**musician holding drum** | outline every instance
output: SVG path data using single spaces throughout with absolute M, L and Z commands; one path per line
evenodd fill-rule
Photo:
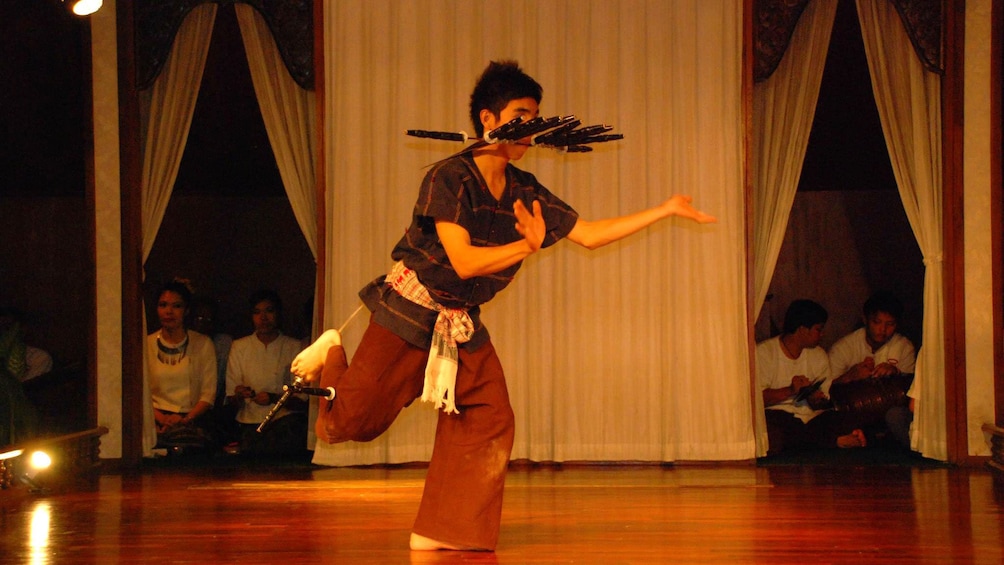
M 847 387 L 877 391 L 888 391 L 901 393 L 911 386 L 911 377 L 915 370 L 916 354 L 913 342 L 896 331 L 904 309 L 899 299 L 890 292 L 880 291 L 868 298 L 863 306 L 863 326 L 837 341 L 829 351 L 831 371 L 836 385 L 860 384 Z M 889 431 L 896 440 L 909 448 L 909 431 L 912 420 L 912 399 L 909 404 L 899 402 L 883 411 Z M 887 379 L 883 382 L 864 383 L 868 379 Z M 865 401 L 877 404 L 875 399 Z

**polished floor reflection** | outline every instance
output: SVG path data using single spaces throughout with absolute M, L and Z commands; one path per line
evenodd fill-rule
M 1004 500 L 990 472 L 984 469 L 808 465 L 548 466 L 514 465 L 508 477 L 500 543 L 496 553 L 410 552 L 406 546 L 426 472 L 421 468 L 326 468 L 300 464 L 220 464 L 159 466 L 136 476 L 101 476 L 96 489 L 35 496 L 21 487 L 0 492 L 0 562 L 38 564 L 93 563 L 491 563 L 514 564 L 591 563 L 1004 563 Z

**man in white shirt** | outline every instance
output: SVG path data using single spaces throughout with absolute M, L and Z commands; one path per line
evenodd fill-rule
M 237 409 L 236 420 L 240 427 L 240 440 L 225 447 L 229 453 L 243 453 L 275 455 L 299 453 L 306 449 L 307 423 L 305 398 L 292 396 L 260 434 L 257 429 L 283 393 L 283 386 L 291 383 L 290 364 L 301 349 L 301 341 L 285 335 L 279 330 L 282 304 L 278 294 L 268 289 L 254 293 L 249 301 L 255 330 L 253 334 L 234 341 L 229 352 L 227 368 L 227 403 Z
M 913 373 L 916 359 L 915 350 L 911 341 L 897 332 L 898 323 L 903 311 L 902 303 L 892 294 L 885 292 L 878 292 L 870 297 L 865 303 L 863 309 L 863 327 L 843 337 L 832 346 L 829 352 L 831 368 L 835 383 L 844 383 L 869 378 L 876 378 L 903 373 Z
M 862 447 L 867 443 L 864 434 L 845 414 L 825 409 L 828 402 L 827 393 L 831 384 L 829 358 L 819 344 L 828 314 L 822 306 L 810 300 L 795 300 L 786 311 L 782 335 L 760 342 L 756 348 L 756 375 L 763 397 L 769 442 L 768 455 L 773 455 L 787 449 L 807 447 Z
M 832 346 L 829 352 L 832 373 L 834 377 L 834 384 L 840 385 L 862 380 L 914 373 L 916 361 L 916 352 L 912 342 L 897 332 L 898 324 L 903 312 L 903 304 L 890 292 L 879 291 L 867 299 L 863 307 L 863 327 L 843 337 Z M 908 406 L 895 406 L 885 413 L 885 417 L 890 433 L 901 443 L 909 447 L 909 429 L 912 422 L 912 408 Z

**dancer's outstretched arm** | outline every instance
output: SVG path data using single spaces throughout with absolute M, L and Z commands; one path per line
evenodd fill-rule
M 630 215 L 593 221 L 579 219 L 566 238 L 589 249 L 595 249 L 626 237 L 660 220 L 674 216 L 685 218 L 700 223 L 712 223 L 718 221 L 715 217 L 694 208 L 691 203 L 693 197 L 686 195 L 675 195 L 659 205 Z

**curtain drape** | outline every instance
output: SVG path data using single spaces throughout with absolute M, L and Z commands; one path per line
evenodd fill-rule
M 357 290 L 389 268 L 389 252 L 407 225 L 425 166 L 461 148 L 457 144 L 404 137 L 404 129 L 470 130 L 467 104 L 474 81 L 489 60 L 514 58 L 544 86 L 543 115 L 574 114 L 587 123 L 609 123 L 626 136 L 622 141 L 598 146 L 593 153 L 563 155 L 536 148 L 515 165 L 530 171 L 589 220 L 624 214 L 657 204 L 675 192 L 692 193 L 698 206 L 720 217 L 718 224 L 702 226 L 671 220 L 592 253 L 565 242 L 528 259 L 514 284 L 483 309 L 483 316 L 502 360 L 517 421 L 515 460 L 737 460 L 754 456 L 746 311 L 741 92 L 742 11 L 724 2 L 506 0 L 492 3 L 434 0 L 408 2 L 348 0 L 324 5 L 325 145 L 331 156 L 326 173 L 329 265 L 325 327 L 338 327 L 358 305 Z M 316 447 L 315 463 L 356 464 L 426 460 L 430 457 L 436 413 L 417 402 L 381 437 L 371 443 Z M 364 325 L 361 316 L 344 334 L 350 354 Z
M 754 266 L 753 270 L 755 299 L 754 312 L 759 312 L 763 306 L 788 224 L 789 216 L 797 189 L 816 106 L 837 4 L 837 0 L 815 0 L 807 5 L 794 31 L 788 48 L 779 66 L 770 77 L 754 86 L 753 129 L 753 148 Z M 754 392 L 756 427 L 757 457 L 766 455 L 768 444 L 762 397 L 758 388 Z
M 924 295 L 923 346 L 918 354 L 914 385 L 910 394 L 917 401 L 911 432 L 911 447 L 928 458 L 947 460 L 945 399 L 944 308 L 944 286 L 943 281 L 941 109 L 940 76 L 926 71 L 917 57 L 894 5 L 884 0 L 856 0 L 868 64 L 883 131 L 905 211 L 924 257 L 925 270 Z
M 144 155 L 142 168 L 141 209 L 143 240 L 143 262 L 149 256 L 171 195 L 186 142 L 204 69 L 217 9 L 217 4 L 203 4 L 193 9 L 180 26 L 170 53 L 160 74 L 151 88 L 149 112 L 145 125 Z M 157 441 L 145 363 L 144 361 L 144 408 L 143 453 L 149 456 Z M 144 316 L 144 335 L 146 332 L 146 321 Z
M 255 91 L 273 153 L 296 220 L 315 259 L 317 255 L 317 230 L 314 139 L 315 125 L 314 92 L 300 88 L 287 71 L 270 30 L 263 17 L 250 5 L 235 3 L 235 9 Z

